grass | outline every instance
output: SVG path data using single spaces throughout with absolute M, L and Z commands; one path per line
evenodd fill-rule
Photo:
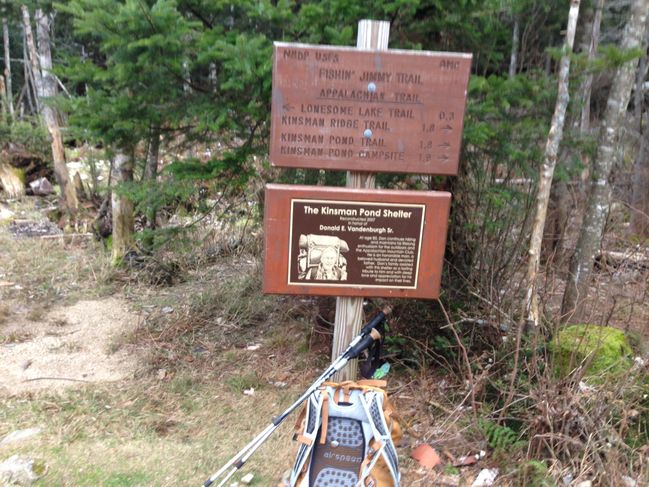
M 262 391 L 252 397 L 231 393 L 227 385 L 203 382 L 187 377 L 177 377 L 169 382 L 138 381 L 114 386 L 91 386 L 57 395 L 44 395 L 31 398 L 11 398 L 0 401 L 0 437 L 12 430 L 38 425 L 44 429 L 40 435 L 22 443 L 0 447 L 0 459 L 19 453 L 41 460 L 48 467 L 44 485 L 53 486 L 147 486 L 198 485 L 265 426 L 280 402 L 285 408 L 290 399 L 285 391 Z M 273 485 L 290 465 L 293 449 L 289 440 L 290 428 L 286 426 L 267 442 L 243 473 L 254 472 L 257 479 L 256 485 Z
M 57 393 L 31 393 L 13 397 L 0 397 L 0 438 L 15 430 L 37 426 L 43 428 L 42 434 L 22 442 L 0 447 L 0 461 L 14 454 L 23 454 L 45 465 L 46 473 L 40 484 L 50 486 L 162 486 L 199 485 L 268 424 L 273 416 L 300 394 L 301 381 L 283 390 L 266 384 L 269 379 L 286 380 L 283 370 L 286 357 L 270 366 L 268 357 L 259 358 L 241 346 L 258 339 L 260 325 L 275 308 L 272 299 L 260 296 L 260 272 L 250 274 L 248 266 L 230 273 L 222 284 L 207 272 L 194 277 L 194 281 L 177 285 L 172 289 L 152 289 L 131 282 L 121 290 L 130 297 L 135 308 L 149 313 L 136 332 L 109 344 L 110 351 L 116 351 L 126 343 L 140 347 L 142 368 L 137 379 L 111 384 L 91 384 Z M 46 320 L 50 303 L 68 304 L 85 297 L 97 297 L 117 289 L 105 252 L 91 241 L 74 247 L 57 240 L 16 239 L 0 228 L 0 258 L 3 263 L 3 280 L 14 282 L 23 289 L 2 287 L 3 300 L 28 309 L 24 316 L 36 323 Z M 288 422 L 262 447 L 236 479 L 249 472 L 255 473 L 254 486 L 274 485 L 291 465 L 296 448 L 289 438 L 292 432 Z M 11 343 L 31 338 L 15 333 L 0 336 L 0 342 Z M 0 319 L 11 315 L 11 307 L 2 303 Z M 252 386 L 255 390 L 254 397 L 242 394 Z M 161 312 L 166 305 L 174 308 L 172 313 Z M 162 376 L 157 373 L 162 366 L 168 369 Z
M 0 287 L 0 299 L 5 300 L 17 300 L 27 303 L 36 303 L 40 304 L 70 302 L 82 297 L 107 295 L 114 291 L 115 285 L 110 283 L 111 270 L 103 248 L 96 242 L 89 240 L 74 244 L 65 244 L 62 239 L 45 239 L 33 238 L 15 239 L 9 234 L 7 229 L 0 227 L 0 262 L 2 262 L 2 280 L 15 283 L 13 286 Z M 36 322 L 43 318 L 41 306 L 29 312 L 29 319 Z
M 8 304 L 0 304 L 0 325 L 6 323 L 11 315 L 11 310 Z

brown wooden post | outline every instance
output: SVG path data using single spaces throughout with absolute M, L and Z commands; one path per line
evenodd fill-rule
M 350 297 L 337 297 L 332 354 L 332 361 L 344 351 L 351 340 L 359 333 L 362 326 L 364 317 L 362 307 L 364 298 Z M 388 50 L 390 23 L 386 21 L 360 20 L 358 25 L 357 48 L 367 49 Z M 347 171 L 346 187 L 357 188 L 375 188 L 375 178 L 373 173 L 363 173 Z M 349 362 L 348 367 L 338 372 L 333 378 L 334 381 L 356 380 L 357 376 L 357 362 Z

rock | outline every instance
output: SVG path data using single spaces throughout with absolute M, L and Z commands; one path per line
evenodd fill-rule
M 251 351 L 256 351 L 260 349 L 261 347 L 261 345 L 259 344 L 253 344 L 255 345 L 250 345 L 246 347 L 246 350 Z
M 35 465 L 35 461 L 27 457 L 23 457 L 18 455 L 14 455 L 0 464 L 0 483 L 4 486 L 30 486 L 41 477 L 34 471 Z
M 169 314 L 173 312 L 174 310 L 175 309 L 169 306 L 166 306 L 161 309 L 162 313 L 167 314 Z
M 621 478 L 622 481 L 624 486 L 627 487 L 637 487 L 638 484 L 637 481 L 630 477 L 626 476 L 623 475 Z
M 630 369 L 632 362 L 632 351 L 627 338 L 623 331 L 610 327 L 585 324 L 579 324 L 566 327 L 560 330 L 556 337 L 551 343 L 551 349 L 555 357 L 555 372 L 562 377 L 568 376 L 573 369 L 583 363 L 586 367 L 585 377 L 601 376 L 603 374 L 615 376 L 626 372 Z
M 0 206 L 0 222 L 3 221 L 9 220 L 13 218 L 15 214 L 14 212 L 3 206 Z
M 250 396 L 254 396 L 255 394 L 255 389 L 251 387 L 250 389 L 245 389 L 243 392 L 244 395 Z
M 246 485 L 247 485 L 251 484 L 254 478 L 254 474 L 253 473 L 249 473 L 247 474 L 241 478 L 241 482 Z
M 18 442 L 25 440 L 37 435 L 42 431 L 41 428 L 34 427 L 36 428 L 31 428 L 20 430 L 15 431 L 6 435 L 0 442 L 0 446 Z
M 35 180 L 29 183 L 30 188 L 31 188 L 34 195 L 41 196 L 45 196 L 54 193 L 54 188 L 45 176 Z
M 592 482 L 591 480 L 588 480 L 580 482 L 574 487 L 592 487 Z
M 480 471 L 480 472 L 472 484 L 472 487 L 489 487 L 494 485 L 496 477 L 499 475 L 499 471 L 496 467 L 491 469 L 484 469 Z

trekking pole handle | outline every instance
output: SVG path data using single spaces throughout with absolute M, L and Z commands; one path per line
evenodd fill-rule
M 371 346 L 373 342 L 381 339 L 381 334 L 374 328 L 372 328 L 369 335 L 364 337 L 355 345 L 348 351 L 346 355 L 348 359 L 353 359 L 358 357 L 363 351 Z
M 361 329 L 361 335 L 365 336 L 367 335 L 384 321 L 387 315 L 391 313 L 392 307 L 388 305 L 381 311 L 368 323 Z

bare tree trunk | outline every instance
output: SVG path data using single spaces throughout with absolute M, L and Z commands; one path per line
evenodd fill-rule
M 148 147 L 143 176 L 143 180 L 155 185 L 157 177 L 157 170 L 159 158 L 160 142 L 160 127 L 152 127 Z M 155 207 L 147 207 L 146 210 L 145 228 L 150 231 L 155 230 L 157 214 Z M 143 245 L 148 249 L 152 249 L 154 242 L 154 235 L 148 231 L 143 238 Z
M 640 58 L 638 69 L 636 74 L 636 78 L 634 94 L 634 120 L 640 138 L 643 130 L 642 123 L 644 103 L 644 93 L 643 86 L 648 70 L 647 55 L 646 55 L 648 44 L 648 40 L 647 35 L 645 35 L 645 39 L 643 43 L 643 51 L 644 55 Z M 649 30 L 648 28 L 646 33 L 649 34 Z
M 582 97 L 581 123 L 580 125 L 581 133 L 584 134 L 588 132 L 590 128 L 590 103 L 593 78 L 593 74 L 589 73 L 585 77 L 580 87 L 579 91 Z M 604 0 L 597 0 L 597 4 L 591 30 L 591 37 L 588 52 L 588 62 L 593 61 L 597 53 Z
M 520 35 L 520 22 L 518 17 L 516 14 L 514 21 L 513 31 L 512 38 L 512 46 L 510 59 L 509 72 L 509 78 L 513 78 L 516 74 L 517 70 L 517 62 L 519 45 Z
M 10 54 L 10 47 L 8 23 L 6 18 L 2 18 L 3 32 L 3 41 L 4 47 L 5 67 L 4 71 L 6 94 L 8 102 L 8 106 L 9 112 L 12 117 L 14 116 L 13 94 L 12 85 L 11 65 Z
M 588 292 L 594 259 L 600 248 L 604 229 L 609 210 L 611 191 L 609 182 L 610 174 L 616 158 L 616 152 L 620 125 L 627 109 L 638 63 L 636 59 L 625 63 L 617 70 L 609 96 L 598 139 L 598 147 L 592 170 L 588 202 L 575 252 L 571 260 L 568 280 L 564 294 L 561 311 L 562 322 L 577 320 L 581 317 L 584 300 Z M 649 0 L 634 0 L 630 16 L 625 28 L 621 44 L 621 49 L 628 50 L 640 47 L 643 41 L 649 7 Z
M 39 49 L 37 53 L 31 29 L 29 13 L 27 7 L 23 5 L 22 10 L 27 43 L 30 54 L 32 70 L 42 111 L 43 118 L 50 134 L 55 176 L 60 187 L 66 209 L 73 216 L 78 210 L 78 199 L 74 187 L 70 182 L 62 138 L 55 110 L 50 106 L 42 102 L 43 98 L 49 98 L 56 95 L 57 87 L 56 80 L 51 72 L 52 66 L 48 20 L 42 10 L 38 9 L 35 16 L 37 30 Z
M 25 37 L 26 59 L 25 57 L 26 64 L 29 68 L 30 79 L 33 83 L 35 94 L 36 107 L 41 114 L 40 100 L 42 97 L 43 88 L 42 79 L 35 41 L 33 35 L 29 11 L 26 6 L 22 5 L 23 24 Z
M 159 160 L 160 138 L 160 129 L 157 127 L 152 127 L 151 132 L 145 166 L 144 168 L 143 179 L 147 181 L 155 181 L 157 174 L 157 169 Z
M 649 237 L 649 131 L 645 128 L 640 145 L 640 149 L 634 165 L 632 195 L 630 223 L 630 234 L 642 237 Z
M 2 117 L 4 119 L 11 115 L 9 111 L 7 98 L 6 93 L 6 89 L 4 76 L 0 75 L 0 98 Z
M 558 83 L 558 95 L 552 120 L 551 126 L 546 144 L 544 161 L 541 168 L 538 191 L 536 199 L 536 210 L 530 245 L 527 275 L 527 291 L 524 305 L 526 325 L 535 327 L 539 326 L 539 316 L 537 283 L 543 235 L 553 176 L 556 165 L 565 122 L 565 116 L 569 100 L 569 85 L 570 59 L 573 49 L 577 21 L 579 12 L 580 0 L 571 0 L 564 52 L 561 59 Z
M 133 249 L 134 245 L 134 205 L 129 199 L 121 195 L 113 188 L 111 199 L 112 211 L 112 261 L 113 265 L 119 265 L 128 251 Z M 122 150 L 118 150 L 114 158 L 112 179 L 116 184 L 129 182 L 133 180 L 133 159 L 131 155 Z
M 30 66 L 30 63 L 27 44 L 27 34 L 23 24 L 23 63 L 26 101 L 31 114 L 38 114 L 40 111 L 36 94 L 36 89 L 35 84 Z

